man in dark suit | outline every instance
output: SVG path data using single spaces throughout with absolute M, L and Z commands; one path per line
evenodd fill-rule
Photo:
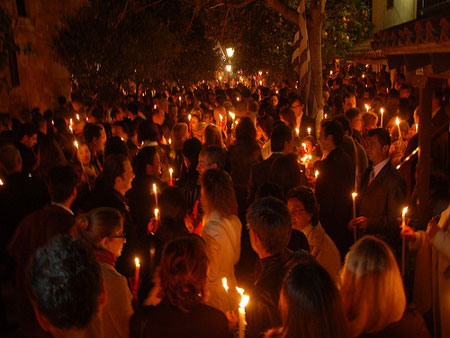
M 36 320 L 28 295 L 26 287 L 26 271 L 30 259 L 39 248 L 45 245 L 53 238 L 62 234 L 68 234 L 75 221 L 75 217 L 70 207 L 75 199 L 77 192 L 76 188 L 78 181 L 78 177 L 74 169 L 70 166 L 57 166 L 49 171 L 49 177 L 48 188 L 52 202 L 41 209 L 30 214 L 23 219 L 19 225 L 8 246 L 8 252 L 14 260 L 16 264 L 16 284 L 17 308 L 20 312 L 21 319 L 20 323 L 22 326 L 19 331 L 23 336 L 36 337 L 41 337 L 37 332 L 42 332 Z
M 257 163 L 252 167 L 250 181 L 249 203 L 253 202 L 259 187 L 269 180 L 269 175 L 272 164 L 280 155 L 291 153 L 293 150 L 294 145 L 292 131 L 290 127 L 281 123 L 274 128 L 271 137 L 271 149 L 272 153 L 270 157 Z
M 315 120 L 307 116 L 303 110 L 304 105 L 301 101 L 300 97 L 296 96 L 291 96 L 290 103 L 290 109 L 295 112 L 296 122 L 295 129 L 299 131 L 299 137 L 302 139 L 310 134 L 315 135 Z
M 344 137 L 344 133 L 340 124 L 334 120 L 324 120 L 321 125 L 319 140 L 321 146 L 324 153 L 324 159 L 317 163 L 317 167 L 319 171 L 319 175 L 317 180 L 315 193 L 319 204 L 319 215 L 321 223 L 327 233 L 335 243 L 343 257 L 344 257 L 351 243 L 351 233 L 347 230 L 347 225 L 351 218 L 352 206 L 352 192 L 354 188 L 355 172 L 355 167 L 351 158 L 340 146 Z
M 367 154 L 373 165 L 367 169 L 362 179 L 361 186 L 358 198 L 359 214 L 360 216 L 352 220 L 349 224 L 350 228 L 356 227 L 364 230 L 366 234 L 373 234 L 383 239 L 394 249 L 398 249 L 400 229 L 397 218 L 398 219 L 406 202 L 406 184 L 404 180 L 398 173 L 390 161 L 389 152 L 391 141 L 389 133 L 385 129 L 377 128 L 369 131 Z

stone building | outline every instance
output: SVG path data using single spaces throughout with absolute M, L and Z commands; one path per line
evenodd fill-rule
M 21 49 L 29 43 L 33 49 L 31 53 L 20 52 L 10 56 L 9 67 L 5 68 L 6 76 L 10 91 L 3 89 L 0 93 L 0 112 L 9 112 L 14 114 L 24 109 L 40 108 L 42 112 L 49 108 L 51 109 L 57 106 L 57 97 L 61 96 L 69 97 L 70 91 L 69 72 L 57 62 L 52 47 L 52 39 L 63 18 L 69 15 L 81 6 L 84 0 L 3 0 L 2 5 L 11 17 L 15 42 Z

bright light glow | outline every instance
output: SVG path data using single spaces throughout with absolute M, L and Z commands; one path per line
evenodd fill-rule
M 171 145 L 172 141 L 170 137 L 168 140 L 169 145 Z
M 156 208 L 154 210 L 154 215 L 156 220 L 160 219 L 159 218 L 159 210 L 160 209 Z
M 380 112 L 383 116 L 384 112 L 384 108 L 380 108 Z
M 397 118 L 396 116 L 396 120 L 395 121 L 397 126 L 399 126 L 400 121 L 398 116 Z
M 369 112 L 370 108 L 371 108 L 370 105 L 366 104 L 364 105 L 367 112 Z
M 156 196 L 157 193 L 157 187 L 155 183 L 153 183 L 153 191 Z
M 235 121 L 235 114 L 231 112 L 229 112 L 229 114 L 233 121 L 234 119 Z
M 222 282 L 223 288 L 224 288 L 227 293 L 229 289 L 229 287 L 227 283 L 227 278 L 225 277 L 222 278 Z
M 319 175 L 319 171 L 317 169 L 315 172 L 315 178 L 317 179 Z
M 74 145 L 78 150 L 79 145 L 77 141 L 75 139 L 74 144 Z
M 297 136 L 299 136 L 299 128 L 297 128 L 295 129 Z M 301 144 L 304 145 L 304 144 L 305 143 Z
M 408 210 L 408 207 L 404 207 L 406 208 L 403 208 L 402 213 L 402 217 L 404 218 Z
M 173 169 L 171 168 L 169 168 L 169 174 L 172 175 L 173 173 Z
M 191 117 L 192 117 L 190 113 L 188 116 L 188 120 L 191 121 Z
M 352 195 L 353 199 L 354 197 L 355 199 L 358 194 L 355 192 L 353 192 Z
M 234 53 L 234 48 L 230 47 L 228 48 L 226 48 L 226 52 L 228 57 L 230 58 L 233 57 Z
M 249 301 L 249 296 L 247 295 L 242 295 L 240 305 L 239 303 L 239 308 L 244 308 L 248 305 Z
M 0 186 L 2 186 L 4 184 L 2 180 L 0 178 Z
M 79 114 L 76 114 L 76 117 L 79 122 L 80 119 Z
M 308 134 L 311 134 L 311 129 L 309 126 L 307 129 Z
M 236 291 L 242 296 L 244 293 L 244 289 L 241 288 L 236 286 Z
M 136 257 L 135 260 L 135 265 L 136 267 L 140 267 L 140 262 L 138 257 Z
M 226 70 L 229 72 L 231 72 L 232 68 L 231 65 L 226 65 Z
M 258 72 L 259 76 L 262 76 L 262 71 L 260 71 Z

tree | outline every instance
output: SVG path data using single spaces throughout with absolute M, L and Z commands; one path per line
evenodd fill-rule
M 66 19 L 56 35 L 53 43 L 60 62 L 69 69 L 74 86 L 85 100 L 98 100 L 112 103 L 124 91 L 128 93 L 137 93 L 150 87 L 156 87 L 166 80 L 179 80 L 182 75 L 185 82 L 195 81 L 198 74 L 211 73 L 217 65 L 211 45 L 202 35 L 196 22 L 190 22 L 189 12 L 181 13 L 180 2 L 175 0 L 169 2 L 136 0 L 118 0 L 113 2 L 106 0 L 90 0 L 71 17 Z M 184 69 L 187 60 L 192 63 L 200 63 L 204 72 L 192 72 L 190 77 Z M 178 14 L 171 10 L 178 10 Z M 198 49 L 191 47 L 195 45 Z M 202 52 L 197 51 L 201 48 Z

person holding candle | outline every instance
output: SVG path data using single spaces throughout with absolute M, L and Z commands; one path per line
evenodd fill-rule
M 103 168 L 103 160 L 104 162 L 103 153 L 105 148 L 106 140 L 106 136 L 105 129 L 100 125 L 94 124 L 90 124 L 85 127 L 83 132 L 85 140 L 88 145 L 91 152 L 91 161 L 96 168 L 100 172 Z
M 304 106 L 302 102 L 300 97 L 296 95 L 292 95 L 294 96 L 290 96 L 289 103 L 290 104 L 289 108 L 293 111 L 295 116 L 294 119 L 294 124 L 293 129 L 299 129 L 299 137 L 302 138 L 308 135 L 308 127 L 314 134 L 315 128 L 315 121 L 311 118 L 306 115 L 303 110 Z
M 450 293 L 450 285 L 448 277 L 450 268 L 450 205 L 439 215 L 441 216 L 431 218 L 426 231 L 416 231 L 407 225 L 402 231 L 402 236 L 408 240 L 410 249 L 417 251 L 413 298 L 419 312 L 430 319 L 432 313 L 433 324 L 431 324 L 436 337 L 446 337 L 450 336 L 450 324 L 447 318 L 450 311 L 450 304 L 448 301 Z
M 225 314 L 215 308 L 205 304 L 207 300 L 208 272 L 209 261 L 204 241 L 198 235 L 191 235 L 186 237 L 178 238 L 168 243 L 164 249 L 160 269 L 160 280 L 162 301 L 156 306 L 149 306 L 138 309 L 130 321 L 130 329 L 131 337 L 180 338 L 185 337 L 208 338 L 212 337 L 223 338 L 229 338 L 229 331 L 227 318 Z M 220 280 L 221 289 L 223 288 Z
M 82 176 L 82 180 L 86 181 L 91 188 L 93 187 L 96 179 L 99 175 L 97 168 L 92 164 L 91 159 L 91 153 L 87 143 L 83 142 L 79 142 L 76 148 L 77 152 L 77 159 L 81 166 Z
M 385 242 L 373 236 L 365 236 L 356 242 L 347 254 L 342 274 L 342 284 L 340 291 L 344 309 L 349 322 L 350 337 L 370 338 L 383 338 L 387 337 L 406 338 L 431 338 L 423 319 L 413 308 L 407 308 L 405 292 L 397 262 L 391 249 Z
M 240 256 L 241 242 L 241 232 L 242 226 L 240 221 L 237 216 L 237 205 L 236 198 L 232 183 L 231 178 L 225 171 L 214 169 L 210 169 L 201 174 L 201 195 L 200 200 L 202 208 L 204 212 L 203 223 L 204 225 L 200 234 L 205 241 L 206 245 L 206 251 L 210 264 L 208 272 L 208 287 L 210 294 L 208 304 L 224 312 L 234 309 L 236 299 L 234 290 L 237 283 L 234 271 L 234 267 L 237 263 Z M 228 295 L 223 288 L 221 280 L 224 276 L 227 278 L 230 291 Z M 231 304 L 233 308 L 230 309 L 230 302 L 228 298 L 231 297 Z
M 278 328 L 269 330 L 263 338 L 311 337 L 318 338 L 350 338 L 348 327 L 347 319 L 343 309 L 341 298 L 334 282 L 324 268 L 312 260 L 307 260 L 292 268 L 288 273 L 281 289 L 280 302 L 280 310 L 282 322 L 282 326 Z
M 123 247 L 126 242 L 126 236 L 123 229 L 123 218 L 119 211 L 114 208 L 96 208 L 84 215 L 79 215 L 75 223 L 78 236 L 90 243 L 94 250 L 94 253 L 100 265 L 105 289 L 107 302 L 102 311 L 102 321 L 96 324 L 102 325 L 105 337 L 121 337 L 125 338 L 129 337 L 129 319 L 133 313 L 132 304 L 132 296 L 126 278 L 115 270 L 115 264 L 117 259 L 121 254 Z
M 358 217 L 350 221 L 349 226 L 352 230 L 355 226 L 362 230 L 367 234 L 371 234 L 379 236 L 391 246 L 396 253 L 400 258 L 400 230 L 397 219 L 401 214 L 402 209 L 405 204 L 406 190 L 406 184 L 404 180 L 395 169 L 390 161 L 389 154 L 390 143 L 391 141 L 389 134 L 386 130 L 380 128 L 369 131 L 369 146 L 367 149 L 367 155 L 372 164 L 363 175 L 357 199 L 358 210 L 357 213 Z

